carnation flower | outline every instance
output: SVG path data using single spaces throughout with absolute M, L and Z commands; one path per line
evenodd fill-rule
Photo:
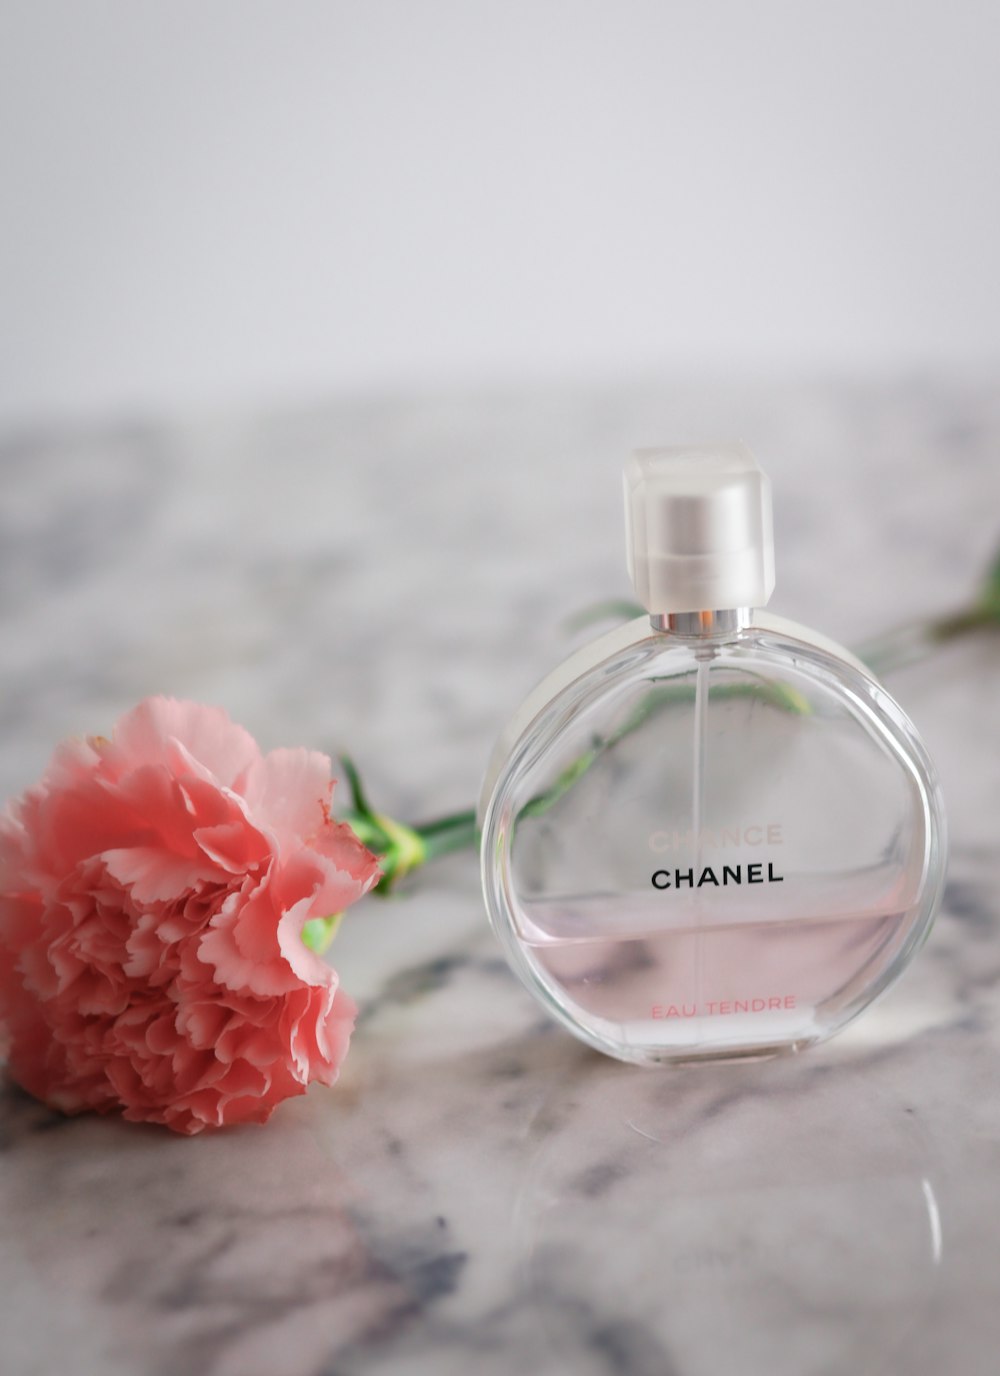
M 347 1051 L 357 1011 L 333 968 L 303 941 L 303 929 L 342 912 L 379 881 L 379 862 L 347 825 L 330 819 L 331 763 L 325 754 L 299 749 L 261 754 L 253 738 L 220 709 L 160 697 L 147 699 L 117 722 L 112 737 L 67 742 L 56 750 L 41 781 L 10 806 L 0 825 L 0 1015 L 8 1040 L 8 1073 L 28 1092 L 63 1112 L 122 1110 L 126 1119 L 161 1123 L 185 1134 L 240 1121 L 265 1121 L 280 1101 L 303 1092 L 311 1081 L 332 1085 Z

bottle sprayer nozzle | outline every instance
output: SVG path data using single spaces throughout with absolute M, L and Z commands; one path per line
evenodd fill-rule
M 652 615 L 765 606 L 774 588 L 774 563 L 770 482 L 745 445 L 726 446 L 685 446 L 637 450 L 626 462 L 624 474 L 628 569 L 638 598 Z

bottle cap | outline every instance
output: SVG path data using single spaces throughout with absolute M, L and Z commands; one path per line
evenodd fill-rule
M 652 615 L 765 606 L 774 588 L 773 528 L 770 482 L 745 445 L 725 446 L 683 446 L 637 450 L 626 462 L 624 472 L 628 569 L 638 598 Z

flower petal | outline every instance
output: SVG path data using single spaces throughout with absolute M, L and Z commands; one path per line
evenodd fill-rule
M 235 724 L 222 708 L 160 696 L 146 699 L 117 722 L 106 758 L 110 765 L 121 764 L 131 768 L 140 763 L 160 763 L 169 758 L 170 742 L 176 741 L 222 784 L 228 786 L 260 758 L 259 748 L 251 735 L 243 728 Z
M 303 749 L 277 749 L 252 764 L 240 784 L 240 790 L 253 814 L 269 825 L 281 846 L 309 840 L 326 825 L 332 792 L 331 761 L 324 753 Z
M 275 751 L 263 759 L 251 737 L 216 709 L 158 697 L 141 704 L 119 722 L 110 738 L 68 743 L 55 752 L 45 776 L 0 818 L 0 1038 L 8 1037 L 8 1072 L 31 1093 L 67 1112 L 120 1109 L 128 1120 L 160 1123 L 186 1135 L 237 1121 L 265 1122 L 277 1103 L 315 1081 L 332 1084 L 348 1048 L 356 1011 L 333 969 L 301 941 L 305 921 L 345 909 L 378 881 L 378 862 L 346 825 L 329 820 L 330 764 L 326 756 L 305 750 Z

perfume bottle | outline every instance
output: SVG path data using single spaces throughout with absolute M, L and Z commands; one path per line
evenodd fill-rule
M 543 1005 L 579 1038 L 611 1056 L 639 1064 L 765 1056 L 801 1050 L 838 1032 L 894 982 L 927 936 L 940 897 L 945 859 L 945 819 L 933 768 L 911 722 L 860 661 L 824 636 L 763 612 L 775 584 L 770 484 L 749 451 L 740 447 L 640 450 L 624 467 L 628 562 L 636 594 L 649 613 L 575 653 L 531 694 L 500 739 L 486 777 L 480 810 L 483 885 L 489 916 L 512 967 Z

